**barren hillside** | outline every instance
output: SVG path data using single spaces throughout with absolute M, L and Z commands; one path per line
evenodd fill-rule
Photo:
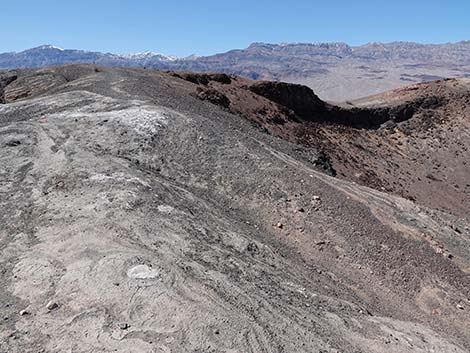
M 305 86 L 249 80 L 230 75 L 73 65 L 53 68 L 0 72 L 0 149 L 0 268 L 1 352 L 397 352 L 470 352 L 470 220 L 468 216 L 468 80 L 451 80 L 416 86 L 338 107 L 324 102 Z
M 469 163 L 470 135 L 470 79 L 450 79 L 414 85 L 336 106 L 323 102 L 306 86 L 266 81 L 253 81 L 233 76 L 217 74 L 196 74 L 188 72 L 169 72 L 194 84 L 194 95 L 201 99 L 223 107 L 258 124 L 271 133 L 294 143 L 313 148 L 321 153 L 323 168 L 329 173 L 379 190 L 393 193 L 424 205 L 464 216 L 470 214 L 470 167 Z

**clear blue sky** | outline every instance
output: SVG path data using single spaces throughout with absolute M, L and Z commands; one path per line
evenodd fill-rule
M 259 41 L 276 43 L 281 42 L 308 42 L 343 41 L 354 45 L 374 41 L 416 41 L 430 43 L 470 40 L 470 0 L 397 0 L 393 1 L 369 0 L 284 1 L 270 0 L 247 1 L 199 0 L 190 1 L 170 0 L 164 1 L 136 0 L 132 1 L 106 0 L 3 0 L 0 9 L 0 21 L 2 33 L 0 43 L 0 52 L 21 50 L 43 44 L 51 44 L 65 48 L 74 48 L 122 53 L 128 53 L 149 50 L 182 56 L 194 53 L 202 55 L 220 52 L 235 48 L 243 48 L 252 42 Z

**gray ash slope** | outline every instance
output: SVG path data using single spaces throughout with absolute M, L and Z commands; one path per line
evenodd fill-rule
M 2 73 L 2 97 L 7 104 L 0 105 L 0 264 L 1 352 L 113 351 L 126 352 L 468 352 L 470 323 L 470 261 L 469 220 L 321 173 L 314 162 L 322 155 L 317 151 L 290 144 L 263 131 L 248 121 L 194 95 L 194 84 L 168 73 L 145 70 L 74 65 L 62 67 Z

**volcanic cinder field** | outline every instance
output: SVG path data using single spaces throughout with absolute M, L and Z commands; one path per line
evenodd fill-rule
M 452 79 L 416 84 L 382 94 L 335 105 L 321 100 L 311 89 L 301 85 L 245 79 L 234 75 L 103 67 L 92 65 L 72 65 L 49 68 L 0 71 L 0 139 L 0 352 L 188 352 L 201 353 L 270 352 L 367 353 L 448 352 L 459 353 L 470 352 L 470 79 Z

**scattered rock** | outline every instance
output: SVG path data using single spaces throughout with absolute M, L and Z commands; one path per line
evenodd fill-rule
M 464 306 L 460 304 L 458 304 L 456 305 L 457 309 L 462 310 L 464 310 Z
M 276 224 L 276 226 L 277 228 L 282 229 L 283 228 L 283 224 L 279 222 Z
M 59 307 L 58 303 L 53 301 L 49 301 L 46 305 L 47 310 L 51 311 L 58 308 Z
M 18 313 L 22 316 L 29 315 L 30 313 L 26 310 L 24 309 L 22 310 Z
M 121 322 L 116 325 L 120 328 L 118 329 L 125 330 L 126 330 L 131 326 L 127 323 L 125 322 Z
M 323 171 L 332 176 L 336 176 L 337 172 L 336 171 L 333 167 L 331 159 L 327 153 L 321 150 L 315 160 L 312 161 L 315 166 L 320 167 Z
M 247 246 L 246 248 L 247 252 L 248 252 L 253 255 L 257 253 L 258 253 L 259 249 L 256 243 L 252 242 L 250 242 Z
M 2 332 L 3 336 L 7 338 L 14 338 L 16 333 L 14 330 L 6 330 Z
M 213 104 L 221 106 L 225 108 L 229 108 L 230 104 L 230 100 L 222 93 L 214 89 L 198 87 L 196 91 L 196 97 L 202 100 L 206 100 L 212 103 Z
M 21 145 L 21 141 L 17 140 L 11 140 L 5 143 L 5 145 L 9 147 L 15 147 Z

